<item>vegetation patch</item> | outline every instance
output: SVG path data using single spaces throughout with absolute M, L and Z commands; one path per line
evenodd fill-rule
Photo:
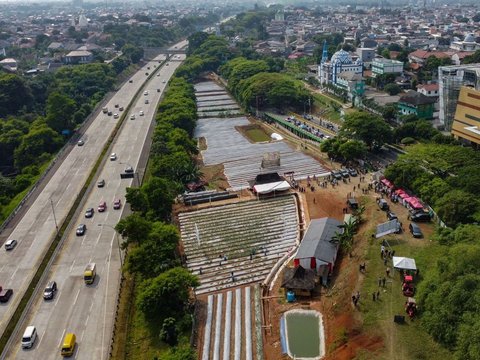
M 270 136 L 269 136 L 261 126 L 257 124 L 253 124 L 251 125 L 241 126 L 237 126 L 234 128 L 247 138 L 250 142 L 254 143 L 263 142 L 267 142 L 271 140 Z

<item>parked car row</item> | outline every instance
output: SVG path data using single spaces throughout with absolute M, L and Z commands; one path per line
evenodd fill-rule
M 349 178 L 350 176 L 354 177 L 358 176 L 358 174 L 356 170 L 352 168 L 343 168 L 339 170 L 333 170 L 331 173 L 332 177 L 337 180 L 340 180 L 344 178 Z

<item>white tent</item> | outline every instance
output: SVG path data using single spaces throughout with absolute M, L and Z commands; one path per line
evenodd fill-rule
M 393 260 L 393 267 L 397 269 L 406 270 L 417 270 L 416 264 L 414 259 L 410 258 L 402 257 L 395 257 L 394 255 Z
M 376 238 L 379 238 L 386 235 L 394 233 L 398 233 L 400 228 L 400 224 L 397 219 L 395 219 L 390 221 L 377 225 L 376 234 Z

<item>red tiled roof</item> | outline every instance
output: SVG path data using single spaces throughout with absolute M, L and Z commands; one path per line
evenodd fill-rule
M 425 89 L 427 91 L 437 91 L 439 88 L 439 84 L 419 84 L 418 86 L 417 84 L 417 89 Z
M 409 54 L 409 56 L 416 57 L 421 59 L 425 59 L 425 60 L 432 56 L 434 56 L 437 58 L 446 58 L 450 57 L 449 55 L 443 52 L 435 51 L 419 50 L 417 50 Z

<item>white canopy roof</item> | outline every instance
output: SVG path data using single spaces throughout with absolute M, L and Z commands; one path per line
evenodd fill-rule
M 415 260 L 411 258 L 401 257 L 395 257 L 394 255 L 393 260 L 393 267 L 398 269 L 409 270 L 415 270 L 417 269 L 416 265 Z
M 278 181 L 280 182 L 275 182 L 264 184 L 255 185 L 254 187 L 254 191 L 259 194 L 265 194 L 276 191 L 276 192 L 283 191 L 287 190 L 291 188 L 290 184 L 286 181 Z

